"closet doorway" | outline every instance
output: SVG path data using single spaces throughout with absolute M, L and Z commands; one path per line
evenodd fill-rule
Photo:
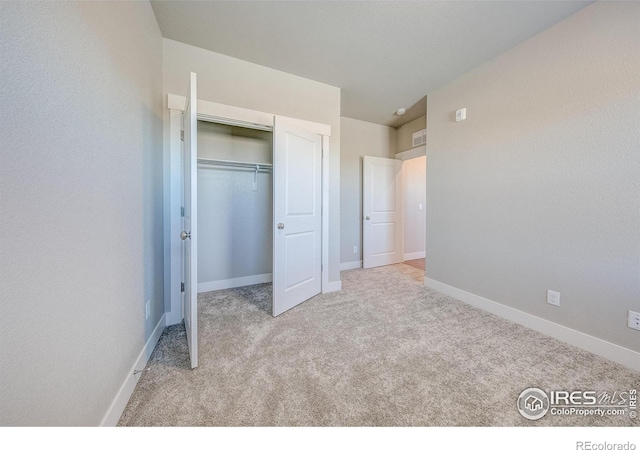
M 171 310 L 166 324 L 178 323 L 184 318 L 192 369 L 197 366 L 198 329 L 197 290 L 230 287 L 223 284 L 247 285 L 263 281 L 268 275 L 269 238 L 271 242 L 272 312 L 274 317 L 324 291 L 329 289 L 328 268 L 328 172 L 330 126 L 318 123 L 209 102 L 197 99 L 196 74 L 191 73 L 188 95 L 184 97 L 169 94 L 167 100 L 169 109 L 170 199 L 168 235 L 170 298 Z M 234 247 L 246 249 L 252 237 L 255 246 L 260 246 L 260 254 L 249 274 L 235 261 L 252 255 L 236 255 Z M 271 178 L 271 222 L 268 213 L 269 174 Z M 268 162 L 268 135 L 271 135 L 271 163 Z M 244 142 L 245 151 L 235 151 L 235 145 Z M 251 187 L 251 193 L 238 189 L 240 184 Z M 256 224 L 245 224 L 247 217 L 256 219 Z M 202 213 L 206 219 L 201 224 L 198 218 Z M 215 255 L 221 245 L 223 255 Z M 248 236 L 249 228 L 258 235 Z M 226 145 L 215 145 L 221 138 Z M 202 251 L 215 254 L 202 256 Z M 245 177 L 236 177 L 240 171 Z M 243 203 L 250 211 L 243 210 Z M 199 138 L 201 132 L 207 136 Z
M 201 292 L 273 281 L 272 312 L 274 317 L 320 293 L 322 286 L 322 137 L 276 116 L 274 127 L 259 127 L 255 124 L 223 123 L 216 118 L 200 115 L 198 119 L 197 134 L 197 172 L 190 177 L 197 179 L 197 291 Z
M 198 135 L 198 167 L 197 171 L 198 191 L 198 293 L 263 283 L 272 282 L 273 235 L 273 199 L 272 154 L 273 132 L 216 123 L 199 120 L 197 125 Z

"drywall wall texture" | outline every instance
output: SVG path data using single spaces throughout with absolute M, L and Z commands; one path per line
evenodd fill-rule
M 186 94 L 190 71 L 198 74 L 198 97 L 204 100 L 327 124 L 331 126 L 332 135 L 330 140 L 329 247 L 329 281 L 339 281 L 340 245 L 340 89 L 324 84 L 178 42 L 163 39 L 163 87 L 166 101 L 166 93 L 182 95 Z
M 447 284 L 636 351 L 640 350 L 640 333 L 627 327 L 627 310 L 640 310 L 640 128 L 640 38 L 640 3 L 597 2 L 449 84 L 428 96 L 427 175 L 426 276 Z M 561 292 L 560 308 L 546 304 L 546 289 Z M 456 109 L 467 107 L 467 120 L 455 123 L 454 116 Z
M 0 158 L 0 266 L 0 373 L 0 425 L 99 425 L 146 342 L 163 314 L 162 197 L 162 156 L 161 37 L 151 6 L 145 2 L 0 2 L 0 84 L 2 139 Z M 151 317 L 145 321 L 145 304 L 151 302 Z
M 405 259 L 410 259 L 423 258 L 425 250 L 425 232 L 426 174 L 426 156 L 405 160 L 402 168 L 404 203 L 404 249 Z
M 340 162 L 341 210 L 341 263 L 357 262 L 362 260 L 362 159 L 364 155 L 389 158 L 395 158 L 396 148 L 396 130 L 390 127 L 371 123 L 349 118 L 341 117 L 341 158 Z M 353 252 L 353 246 L 357 246 L 357 253 Z
M 422 116 L 397 128 L 397 153 L 402 152 L 413 148 L 412 142 L 412 135 L 416 132 L 422 130 L 426 128 L 426 116 Z
M 211 282 L 272 273 L 273 214 L 272 193 L 272 172 L 258 172 L 254 191 L 254 171 L 249 169 L 199 165 L 198 173 L 198 286 Z M 198 157 L 205 158 L 271 164 L 273 135 L 269 132 L 204 122 L 198 122 Z

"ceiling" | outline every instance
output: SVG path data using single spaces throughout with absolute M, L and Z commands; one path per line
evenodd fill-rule
M 481 64 L 576 12 L 592 2 L 575 1 L 161 1 L 152 0 L 151 4 L 164 37 L 331 85 L 341 88 L 341 115 L 370 122 L 397 127 L 425 113 L 425 95 Z M 402 106 L 408 113 L 400 117 L 393 113 Z

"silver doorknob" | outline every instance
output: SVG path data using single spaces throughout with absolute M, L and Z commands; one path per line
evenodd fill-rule
M 366 216 L 365 219 L 366 220 L 370 220 L 370 216 Z
M 281 230 L 285 228 L 285 225 L 282 223 L 278 223 L 277 228 Z
M 186 239 L 191 237 L 191 236 L 190 232 L 183 231 L 180 233 L 180 237 L 182 240 L 186 240 Z

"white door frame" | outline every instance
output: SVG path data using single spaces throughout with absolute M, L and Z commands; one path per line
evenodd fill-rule
M 182 256 L 180 234 L 182 225 L 180 212 L 181 204 L 181 140 L 182 116 L 186 98 L 183 96 L 168 94 L 167 99 L 169 115 L 165 130 L 166 145 L 165 150 L 165 181 L 164 198 L 165 260 L 164 264 L 165 286 L 165 304 L 167 325 L 179 323 L 182 319 L 182 296 L 180 292 Z M 328 277 L 328 252 L 329 164 L 331 127 L 329 125 L 293 118 L 287 118 L 300 126 L 322 137 L 322 272 L 322 293 L 332 291 Z M 271 130 L 274 122 L 275 114 L 262 112 L 201 100 L 197 101 L 198 119 L 239 126 Z

